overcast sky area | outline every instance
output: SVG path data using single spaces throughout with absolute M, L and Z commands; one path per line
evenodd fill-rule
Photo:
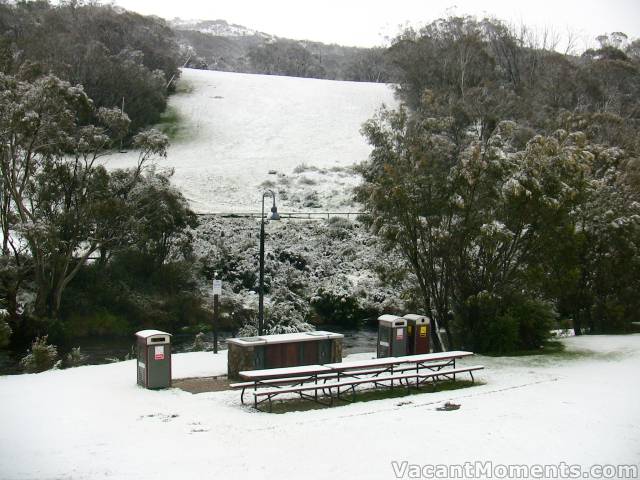
M 395 37 L 402 25 L 410 24 L 418 27 L 435 19 L 452 14 L 460 15 L 493 16 L 518 25 L 522 24 L 539 29 L 547 27 L 563 37 L 569 29 L 578 38 L 577 49 L 584 50 L 598 34 L 621 31 L 633 38 L 640 37 L 640 0 L 534 0 L 525 2 L 493 0 L 476 1 L 466 0 L 319 0 L 315 2 L 300 0 L 216 0 L 212 1 L 192 0 L 167 1 L 163 0 L 115 0 L 116 5 L 148 15 L 152 14 L 168 19 L 176 18 L 210 20 L 221 19 L 281 37 L 311 40 L 344 45 L 369 47 L 386 44 L 385 38 Z

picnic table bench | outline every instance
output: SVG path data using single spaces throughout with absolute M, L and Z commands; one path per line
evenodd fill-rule
M 412 380 L 416 388 L 427 382 L 435 383 L 443 378 L 455 380 L 456 373 L 469 373 L 474 382 L 473 372 L 485 367 L 478 365 L 468 367 L 456 368 L 455 360 L 473 355 L 472 352 L 454 351 L 398 357 L 391 357 L 321 365 L 311 365 L 239 372 L 245 381 L 229 385 L 234 389 L 242 389 L 241 402 L 244 403 L 245 390 L 252 388 L 255 408 L 267 400 L 271 411 L 273 398 L 281 394 L 296 393 L 302 398 L 312 400 L 322 404 L 332 405 L 335 398 L 341 398 L 341 394 L 344 389 L 351 390 L 354 397 L 356 386 L 369 383 L 378 386 L 388 386 L 393 389 L 395 382 L 404 383 L 409 390 Z M 320 397 L 319 392 L 328 398 L 328 403 Z

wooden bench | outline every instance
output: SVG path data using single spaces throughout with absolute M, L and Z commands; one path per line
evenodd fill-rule
M 310 399 L 322 404 L 330 406 L 333 405 L 334 398 L 341 398 L 340 397 L 340 388 L 347 387 L 352 390 L 353 399 L 355 399 L 355 390 L 356 386 L 369 383 L 377 384 L 385 384 L 382 382 L 391 382 L 391 388 L 393 388 L 393 381 L 399 381 L 401 384 L 404 379 L 408 390 L 412 387 L 409 380 L 416 379 L 416 389 L 422 384 L 430 380 L 435 384 L 442 376 L 448 379 L 455 379 L 455 375 L 461 373 L 469 373 L 473 383 L 474 379 L 473 372 L 483 369 L 485 366 L 478 365 L 467 367 L 460 367 L 452 369 L 431 371 L 429 372 L 418 372 L 397 374 L 382 376 L 376 376 L 365 378 L 357 378 L 341 381 L 334 383 L 316 383 L 308 385 L 293 386 L 290 388 L 280 388 L 260 390 L 253 391 L 254 399 L 254 407 L 258 410 L 258 405 L 266 401 L 269 401 L 269 411 L 272 411 L 272 399 L 279 395 L 289 393 L 297 393 L 302 398 Z M 318 398 L 318 391 L 322 391 L 325 396 L 328 391 L 329 403 L 322 402 Z M 304 392 L 314 391 L 314 395 L 308 395 Z M 336 388 L 336 393 L 335 397 L 333 392 Z M 259 397 L 266 397 L 259 401 Z

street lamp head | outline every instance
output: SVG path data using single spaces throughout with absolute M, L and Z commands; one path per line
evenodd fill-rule
M 272 212 L 269 218 L 271 219 L 269 220 L 276 220 L 274 221 L 280 220 L 280 216 L 278 213 L 276 205 L 275 207 L 275 202 L 274 200 L 274 205 L 272 206 L 271 211 Z
M 271 208 L 271 214 L 269 218 L 271 220 L 276 220 L 274 221 L 280 220 L 280 217 L 277 210 L 275 198 L 275 193 L 271 190 L 269 190 L 270 193 L 272 197 L 273 203 L 272 207 Z

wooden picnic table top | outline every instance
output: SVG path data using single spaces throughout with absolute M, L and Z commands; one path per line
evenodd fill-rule
M 444 360 L 456 358 L 462 358 L 468 356 L 474 355 L 474 352 L 464 351 L 449 351 L 445 352 L 441 352 L 424 354 L 411 355 L 403 357 L 396 357 L 397 359 L 402 361 L 402 363 L 418 363 L 432 361 Z
M 451 351 L 447 352 L 443 352 L 403 356 L 397 357 L 386 357 L 367 360 L 361 360 L 350 362 L 334 363 L 325 365 L 335 371 L 343 371 L 355 369 L 359 369 L 373 367 L 379 367 L 411 363 L 422 363 L 432 361 L 444 360 L 458 358 L 473 355 L 473 352 L 459 351 Z
M 345 362 L 326 364 L 324 365 L 330 368 L 334 371 L 339 371 L 364 368 L 390 366 L 399 363 L 398 358 L 394 357 L 385 357 L 383 358 L 377 358 L 365 360 L 360 360 Z
M 320 365 L 306 365 L 304 366 L 299 366 L 268 369 L 244 371 L 239 372 L 239 375 L 244 379 L 257 381 L 261 380 L 300 375 L 301 376 L 310 375 L 308 376 L 331 372 L 331 369 L 326 366 Z
M 300 376 L 312 376 L 335 372 L 342 372 L 350 370 L 389 366 L 400 364 L 415 363 L 415 364 L 441 360 L 460 358 L 473 355 L 473 352 L 460 351 L 443 352 L 395 357 L 388 357 L 320 365 L 310 365 L 256 370 L 242 371 L 238 374 L 244 379 L 254 381 Z

